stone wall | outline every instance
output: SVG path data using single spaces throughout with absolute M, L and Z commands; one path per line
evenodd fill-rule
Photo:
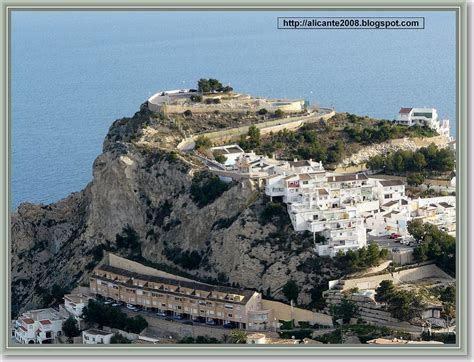
M 103 262 L 111 266 L 141 274 L 156 276 L 176 280 L 180 280 L 193 282 L 197 282 L 197 281 L 186 278 L 149 267 L 139 263 L 120 257 L 109 252 Z
M 303 321 L 308 321 L 312 323 L 316 323 L 320 325 L 333 326 L 332 317 L 326 314 L 320 313 L 315 312 L 301 308 L 293 307 L 293 311 L 290 305 L 275 301 L 266 300 L 262 300 L 262 309 L 273 309 L 275 318 L 278 320 L 295 320 L 296 322 Z
M 322 120 L 326 120 L 335 115 L 334 111 L 327 109 L 323 109 L 326 113 L 319 115 L 314 115 L 288 118 L 284 118 L 253 124 L 258 128 L 259 128 L 262 135 L 268 134 L 271 132 L 278 132 L 279 130 L 286 129 L 293 130 L 297 129 L 306 123 L 313 123 Z M 200 136 L 204 136 L 210 139 L 215 144 L 231 142 L 237 140 L 242 135 L 247 134 L 248 130 L 251 125 L 245 126 L 204 133 L 192 136 L 180 142 L 177 148 L 182 151 L 189 150 L 194 148 L 194 140 Z
M 396 284 L 403 282 L 411 282 L 428 278 L 439 278 L 451 281 L 455 280 L 439 268 L 434 264 L 429 264 L 392 273 L 387 273 L 379 275 L 352 279 L 348 279 L 341 281 L 343 288 L 342 290 L 348 290 L 354 288 L 358 288 L 361 290 L 377 288 L 381 281 L 386 280 L 392 280 Z

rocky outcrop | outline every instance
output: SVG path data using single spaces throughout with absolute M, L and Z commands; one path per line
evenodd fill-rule
M 378 155 L 382 155 L 400 150 L 409 150 L 414 151 L 420 148 L 429 146 L 432 142 L 440 148 L 445 148 L 449 146 L 449 138 L 445 136 L 434 136 L 436 137 L 410 138 L 394 139 L 381 143 L 372 145 L 365 147 L 359 151 L 344 159 L 335 168 L 341 168 L 354 165 L 358 165 L 367 162 L 372 157 Z
M 277 298 L 283 298 L 282 287 L 289 279 L 295 280 L 301 288 L 299 303 L 311 302 L 310 292 L 316 286 L 338 275 L 339 271 L 333 267 L 330 260 L 325 260 L 320 269 L 311 269 L 306 261 L 314 258 L 310 240 L 293 232 L 288 219 L 277 218 L 265 224 L 259 218 L 265 203 L 262 193 L 249 182 L 231 184 L 220 196 L 205 205 L 198 205 L 191 192 L 195 175 L 200 171 L 200 162 L 189 155 L 176 153 L 159 147 L 159 136 L 165 137 L 168 146 L 173 138 L 180 139 L 165 122 L 154 117 L 144 105 L 133 117 L 119 120 L 112 125 L 104 142 L 103 152 L 95 161 L 93 167 L 93 180 L 85 189 L 51 205 L 21 204 L 12 217 L 12 251 L 11 268 L 14 311 L 45 306 L 58 298 L 59 292 L 81 285 L 87 285 L 90 272 L 107 251 L 176 273 L 184 273 L 200 280 L 261 290 Z M 144 128 L 157 142 L 153 147 L 140 141 Z M 150 127 L 161 131 L 150 133 Z

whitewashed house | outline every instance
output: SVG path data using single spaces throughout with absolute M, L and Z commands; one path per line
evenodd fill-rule
M 388 203 L 388 202 L 400 200 L 405 197 L 405 183 L 401 180 L 392 179 L 392 180 L 376 180 L 376 186 L 375 190 L 374 190 L 381 205 Z
M 421 126 L 426 126 L 437 131 L 440 135 L 444 135 L 450 137 L 449 120 L 447 119 L 439 120 L 437 110 L 434 108 L 401 108 L 398 115 L 396 122 L 403 125 L 410 126 L 418 125 Z
M 15 321 L 14 332 L 15 339 L 17 343 L 26 344 L 53 344 L 56 338 L 62 334 L 62 324 L 67 318 L 51 307 L 46 309 L 41 309 L 29 311 L 24 313 Z
M 82 331 L 82 338 L 83 344 L 109 344 L 111 343 L 111 339 L 114 334 L 110 332 L 105 331 L 98 329 L 87 329 L 89 330 Z

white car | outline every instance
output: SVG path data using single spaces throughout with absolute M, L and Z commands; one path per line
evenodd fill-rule
M 135 306 L 131 304 L 126 304 L 126 308 L 130 310 L 136 310 L 136 306 Z
M 408 245 L 415 242 L 414 238 L 411 236 L 402 236 L 399 241 L 401 244 Z

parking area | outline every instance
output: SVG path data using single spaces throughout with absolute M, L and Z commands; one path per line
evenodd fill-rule
M 199 326 L 213 329 L 230 330 L 240 328 L 245 328 L 245 324 L 240 326 L 232 322 L 227 322 L 217 319 L 202 317 L 192 317 L 191 315 L 183 313 L 177 313 L 170 311 L 161 311 L 155 308 L 149 308 L 147 309 L 142 307 L 129 305 L 122 302 L 117 302 L 111 299 L 103 299 L 104 304 L 110 305 L 115 308 L 119 308 L 129 316 L 140 315 L 148 320 L 152 319 L 159 321 L 176 324 L 179 324 L 187 326 Z
M 400 242 L 400 240 L 395 239 L 391 239 L 389 235 L 384 236 L 367 236 L 367 240 L 368 244 L 375 243 L 379 246 L 380 249 L 387 249 L 391 252 L 392 251 L 412 251 L 416 245 L 413 241 L 410 245 L 406 245 Z

